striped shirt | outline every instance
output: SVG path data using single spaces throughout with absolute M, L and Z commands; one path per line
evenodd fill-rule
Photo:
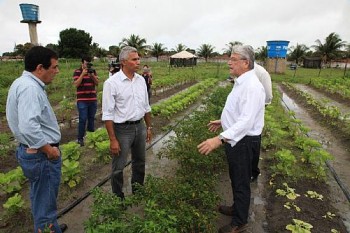
M 84 76 L 81 83 L 77 88 L 77 92 L 76 93 L 77 97 L 77 101 L 97 101 L 97 98 L 95 84 L 91 77 L 88 74 Z M 82 72 L 82 69 L 80 68 L 75 70 L 73 76 L 74 81 L 78 79 L 80 76 Z M 95 74 L 97 77 L 97 74 L 95 70 Z

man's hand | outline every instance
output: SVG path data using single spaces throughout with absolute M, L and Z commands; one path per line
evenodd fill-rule
M 88 69 L 86 68 L 82 70 L 81 77 L 83 77 L 87 75 L 88 75 Z
M 211 138 L 204 141 L 197 146 L 199 153 L 206 155 L 207 155 L 214 150 L 219 147 L 222 143 L 218 136 Z
M 121 152 L 120 146 L 118 140 L 113 140 L 111 141 L 110 142 L 110 148 L 111 156 L 119 156 L 120 150 Z
M 221 129 L 221 120 L 217 120 L 213 121 L 210 121 L 208 125 L 207 125 L 209 129 L 211 132 L 216 132 L 220 127 Z
M 147 130 L 146 141 L 148 143 L 150 143 L 152 139 L 152 133 L 151 128 L 147 128 L 146 132 Z
M 51 160 L 57 160 L 60 156 L 60 152 L 58 148 L 59 147 L 53 147 L 49 146 L 52 148 L 48 150 L 48 153 L 46 153 L 48 159 Z

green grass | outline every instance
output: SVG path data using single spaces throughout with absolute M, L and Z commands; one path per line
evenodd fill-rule
M 310 69 L 302 68 L 298 67 L 296 71 L 294 70 L 289 70 L 287 67 L 285 74 L 271 74 L 272 80 L 277 82 L 281 82 L 283 81 L 287 82 L 300 83 L 308 83 L 313 79 L 330 79 L 328 78 L 337 79 L 350 78 L 350 72 L 348 69 L 344 77 L 344 69 L 337 69 L 333 68 L 321 69 Z
M 203 79 L 216 77 L 224 80 L 228 75 L 228 68 L 226 64 L 210 63 L 200 63 L 194 67 L 182 67 L 178 68 L 170 67 L 168 62 L 147 62 L 151 69 L 155 80 L 167 77 L 177 79 L 180 77 L 193 77 L 200 80 Z M 48 85 L 47 92 L 52 105 L 57 105 L 65 97 L 75 102 L 76 94 L 76 89 L 73 85 L 73 78 L 72 78 L 74 70 L 80 67 L 81 61 L 78 59 L 59 59 L 59 72 L 52 84 Z M 1 61 L 0 64 L 1 67 L 0 72 L 0 113 L 5 113 L 5 106 L 8 89 L 12 82 L 22 74 L 24 67 L 23 61 Z M 100 79 L 100 83 L 97 89 L 100 93 L 103 88 L 103 83 L 108 77 L 108 60 L 93 61 L 94 66 L 93 67 L 97 72 Z M 146 63 L 141 61 L 141 67 Z

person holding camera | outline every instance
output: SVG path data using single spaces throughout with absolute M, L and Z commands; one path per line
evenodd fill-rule
M 79 115 L 78 134 L 77 142 L 80 146 L 84 146 L 84 138 L 87 124 L 87 131 L 94 132 L 95 129 L 94 124 L 95 116 L 97 109 L 97 101 L 96 86 L 98 85 L 99 81 L 96 70 L 92 68 L 91 58 L 87 56 L 83 56 L 81 60 L 81 67 L 75 70 L 73 76 L 74 81 L 72 82 L 77 89 L 76 96 L 77 94 L 77 107 Z
M 120 63 L 118 62 L 112 62 L 111 64 L 110 62 L 108 69 L 109 67 L 109 77 L 120 71 L 121 67 L 120 68 Z

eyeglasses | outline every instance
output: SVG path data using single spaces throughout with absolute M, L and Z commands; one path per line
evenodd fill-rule
M 242 60 L 246 60 L 248 59 L 242 58 L 239 59 L 235 58 L 230 58 L 229 61 L 234 62 L 240 61 Z

